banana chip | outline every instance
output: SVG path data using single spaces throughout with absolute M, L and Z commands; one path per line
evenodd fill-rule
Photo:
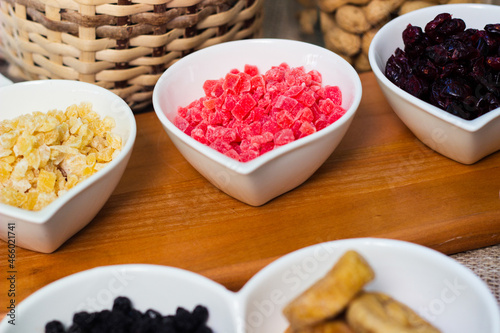
M 366 284 L 372 280 L 375 276 L 374 272 L 364 258 L 358 253 L 354 251 L 347 251 L 337 262 L 329 272 L 312 286 L 286 306 L 283 311 L 292 328 L 296 330 L 308 326 L 316 324 L 328 318 L 335 316 L 345 309 L 346 305 L 361 291 Z
M 350 327 L 352 327 L 356 333 L 430 333 L 439 333 L 439 331 L 414 312 L 412 309 L 381 292 L 365 292 L 353 300 L 350 304 L 347 311 L 347 321 Z

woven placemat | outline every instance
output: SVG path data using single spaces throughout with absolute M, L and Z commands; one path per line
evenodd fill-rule
M 449 256 L 470 269 L 486 283 L 497 300 L 498 304 L 500 304 L 500 244 L 488 247 L 464 252 Z

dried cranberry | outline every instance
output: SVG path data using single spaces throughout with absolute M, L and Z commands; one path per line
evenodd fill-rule
M 499 36 L 500 38 L 500 23 L 496 23 L 498 24 L 487 24 L 483 29 L 489 33 L 495 34 Z
M 425 32 L 432 40 L 436 42 L 440 42 L 442 41 L 442 37 L 440 33 L 439 26 L 444 22 L 448 20 L 451 20 L 451 15 L 448 13 L 442 13 L 438 15 L 431 21 L 425 26 Z
M 427 57 L 437 65 L 440 66 L 445 65 L 448 60 L 448 52 L 444 46 L 440 44 L 436 44 L 428 47 L 425 53 Z
M 414 75 L 410 75 L 404 84 L 403 89 L 414 96 L 419 98 L 426 94 L 428 89 L 428 85 L 427 82 L 421 79 Z
M 440 78 L 453 77 L 457 76 L 459 77 L 463 77 L 467 75 L 469 70 L 467 66 L 465 64 L 461 63 L 454 62 L 450 62 L 441 68 Z
M 390 57 L 387 63 L 385 72 L 387 77 L 395 84 L 401 87 L 403 82 L 401 81 L 405 81 L 410 72 L 410 68 L 409 61 L 407 57 L 405 52 L 398 48 L 395 53 L 395 54 Z
M 458 19 L 454 19 L 446 20 L 439 26 L 437 30 L 440 35 L 445 36 L 451 36 L 459 33 L 464 31 L 466 26 L 464 21 L 462 19 Z
M 413 57 L 417 56 L 424 52 L 426 48 L 429 44 L 428 39 L 420 27 L 410 25 L 403 31 L 403 41 L 405 46 L 404 51 Z
M 496 70 L 500 70 L 500 57 L 496 56 L 498 57 L 488 57 L 486 58 L 486 62 L 492 69 Z
M 416 75 L 427 80 L 431 81 L 437 79 L 438 75 L 438 69 L 430 59 L 426 58 L 420 58 L 418 59 L 418 63 L 416 66 Z
M 484 30 L 466 28 L 465 22 L 446 13 L 441 13 L 426 25 L 423 31 L 420 27 L 409 24 L 403 32 L 404 51 L 398 48 L 386 63 L 385 75 L 395 84 L 407 92 L 423 100 L 464 119 L 474 119 L 500 106 L 500 23 L 486 25 Z

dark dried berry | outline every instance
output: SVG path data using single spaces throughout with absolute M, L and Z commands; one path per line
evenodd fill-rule
M 181 307 L 178 308 L 175 315 L 170 315 L 164 316 L 156 310 L 150 309 L 143 313 L 133 308 L 130 300 L 126 297 L 117 297 L 113 304 L 112 310 L 105 310 L 90 313 L 86 312 L 79 312 L 74 315 L 72 325 L 66 330 L 60 321 L 53 321 L 46 324 L 45 333 L 213 333 L 212 329 L 207 326 L 208 316 L 209 316 L 207 307 L 199 305 L 191 312 Z
M 390 57 L 386 65 L 385 73 L 389 80 L 390 80 L 397 85 L 401 87 L 406 79 L 407 76 L 411 73 L 411 69 L 409 64 L 409 60 L 406 55 L 405 52 L 398 48 L 395 53 L 395 54 Z
M 434 63 L 438 66 L 442 66 L 448 62 L 448 52 L 446 48 L 442 45 L 441 44 L 438 44 L 430 46 L 426 49 L 425 55 Z
M 83 311 L 84 312 L 79 312 L 74 314 L 73 319 L 73 323 L 84 329 L 85 329 L 92 326 L 92 324 L 96 317 L 94 313 L 90 313 Z
M 197 319 L 195 320 L 201 324 L 205 324 L 208 320 L 209 316 L 208 310 L 206 307 L 199 305 L 195 307 L 195 308 L 193 311 L 193 316 Z
M 162 318 L 162 314 L 157 311 L 152 309 L 148 309 L 145 313 L 145 317 L 149 319 L 158 319 Z
M 464 21 L 461 19 L 454 18 L 454 19 L 445 20 L 442 24 L 438 26 L 437 30 L 440 35 L 444 37 L 449 37 L 462 32 L 464 31 L 466 26 Z
M 454 18 L 448 13 L 441 13 L 428 23 L 423 31 L 420 27 L 409 24 L 403 32 L 404 51 L 398 48 L 386 63 L 385 75 L 393 83 L 410 94 L 464 119 L 474 119 L 494 109 L 499 107 L 500 95 L 500 23 L 486 25 L 484 30 L 466 28 L 464 20 Z
M 431 81 L 437 79 L 438 75 L 438 69 L 430 59 L 426 58 L 419 58 L 415 68 L 415 74 L 420 77 L 428 81 Z
M 121 312 L 125 314 L 126 314 L 132 309 L 132 305 L 130 299 L 126 297 L 120 296 L 115 298 L 112 309 L 114 311 Z
M 410 23 L 403 32 L 403 41 L 405 46 L 404 51 L 411 56 L 414 57 L 418 56 L 423 53 L 429 44 L 428 38 L 424 33 L 421 28 L 417 26 L 412 26 Z
M 425 26 L 425 33 L 429 36 L 432 41 L 437 42 L 441 42 L 443 38 L 443 37 L 440 32 L 439 28 L 445 21 L 450 20 L 451 20 L 451 15 L 448 13 L 442 13 L 438 15 L 431 21 Z
M 59 321 L 55 320 L 50 322 L 45 325 L 45 333 L 65 333 L 65 330 L 63 324 Z
M 496 70 L 500 70 L 500 56 L 496 57 L 487 57 L 486 60 L 487 65 L 491 67 L 492 69 Z
M 483 29 L 489 33 L 495 34 L 499 36 L 500 38 L 500 23 L 496 24 L 487 24 Z

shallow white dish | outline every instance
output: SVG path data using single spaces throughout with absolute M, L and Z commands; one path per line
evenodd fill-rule
M 450 13 L 455 18 L 463 19 L 467 28 L 483 29 L 486 24 L 500 22 L 500 6 L 481 4 L 451 4 L 445 5 L 433 6 L 417 10 L 395 18 L 381 28 L 374 37 L 370 45 L 369 54 L 370 65 L 382 90 L 390 105 L 398 116 L 419 140 L 434 150 L 447 157 L 463 164 L 473 164 L 488 155 L 500 149 L 500 108 L 494 110 L 471 121 L 462 119 L 417 98 L 401 89 L 388 80 L 385 74 L 386 62 L 395 51 L 397 47 L 403 48 L 402 33 L 408 24 L 419 26 L 423 29 L 428 22 L 432 20 L 440 13 Z
M 500 329 L 500 313 L 497 303 L 485 283 L 468 269 L 441 253 L 412 243 L 385 239 L 361 238 L 322 243 L 293 252 L 275 261 L 260 271 L 238 292 L 231 292 L 213 281 L 194 273 L 170 267 L 151 265 L 124 265 L 100 267 L 72 275 L 55 282 L 39 290 L 20 303 L 16 309 L 16 326 L 9 325 L 7 316 L 0 324 L 0 333 L 29 332 L 42 332 L 46 322 L 56 319 L 69 324 L 74 313 L 81 310 L 96 311 L 111 307 L 114 298 L 121 295 L 130 297 L 135 307 L 142 311 L 153 308 L 165 315 L 173 313 L 179 305 L 191 311 L 198 304 L 207 306 L 210 314 L 209 325 L 218 333 L 270 333 L 283 332 L 288 325 L 281 312 L 285 304 L 326 273 L 344 252 L 350 249 L 358 250 L 375 270 L 376 278 L 365 288 L 387 293 L 411 307 L 445 333 L 498 333 Z
M 0 239 L 8 240 L 8 227 L 14 225 L 15 242 L 16 246 L 40 252 L 49 253 L 54 251 L 68 239 L 90 222 L 106 202 L 120 180 L 131 155 L 136 136 L 136 124 L 134 116 L 129 106 L 119 97 L 108 90 L 95 85 L 78 81 L 58 80 L 41 80 L 17 83 L 0 88 L 0 99 L 1 103 L 0 120 L 14 118 L 20 115 L 37 111 L 46 112 L 53 109 L 65 110 L 70 105 L 85 102 L 91 102 L 94 110 L 102 116 L 111 116 L 115 120 L 116 126 L 113 131 L 122 137 L 122 152 L 106 167 L 82 182 L 40 211 L 30 211 L 0 203 Z
M 191 164 L 216 187 L 233 197 L 249 205 L 258 206 L 300 185 L 312 175 L 334 151 L 348 129 L 360 103 L 362 91 L 360 79 L 354 68 L 338 55 L 322 47 L 298 41 L 275 39 L 252 39 L 223 43 L 203 49 L 183 58 L 167 69 L 157 82 L 153 94 L 153 106 L 159 119 L 170 138 L 178 149 Z M 323 85 L 339 86 L 343 96 L 343 106 L 347 111 L 341 118 L 325 129 L 264 154 L 249 162 L 242 163 L 224 155 L 186 135 L 173 124 L 179 106 L 185 106 L 204 95 L 202 85 L 208 79 L 218 79 L 225 76 L 232 68 L 243 70 L 245 64 L 256 65 L 262 73 L 285 62 L 292 67 L 304 66 L 306 71 L 317 69 L 323 76 Z

